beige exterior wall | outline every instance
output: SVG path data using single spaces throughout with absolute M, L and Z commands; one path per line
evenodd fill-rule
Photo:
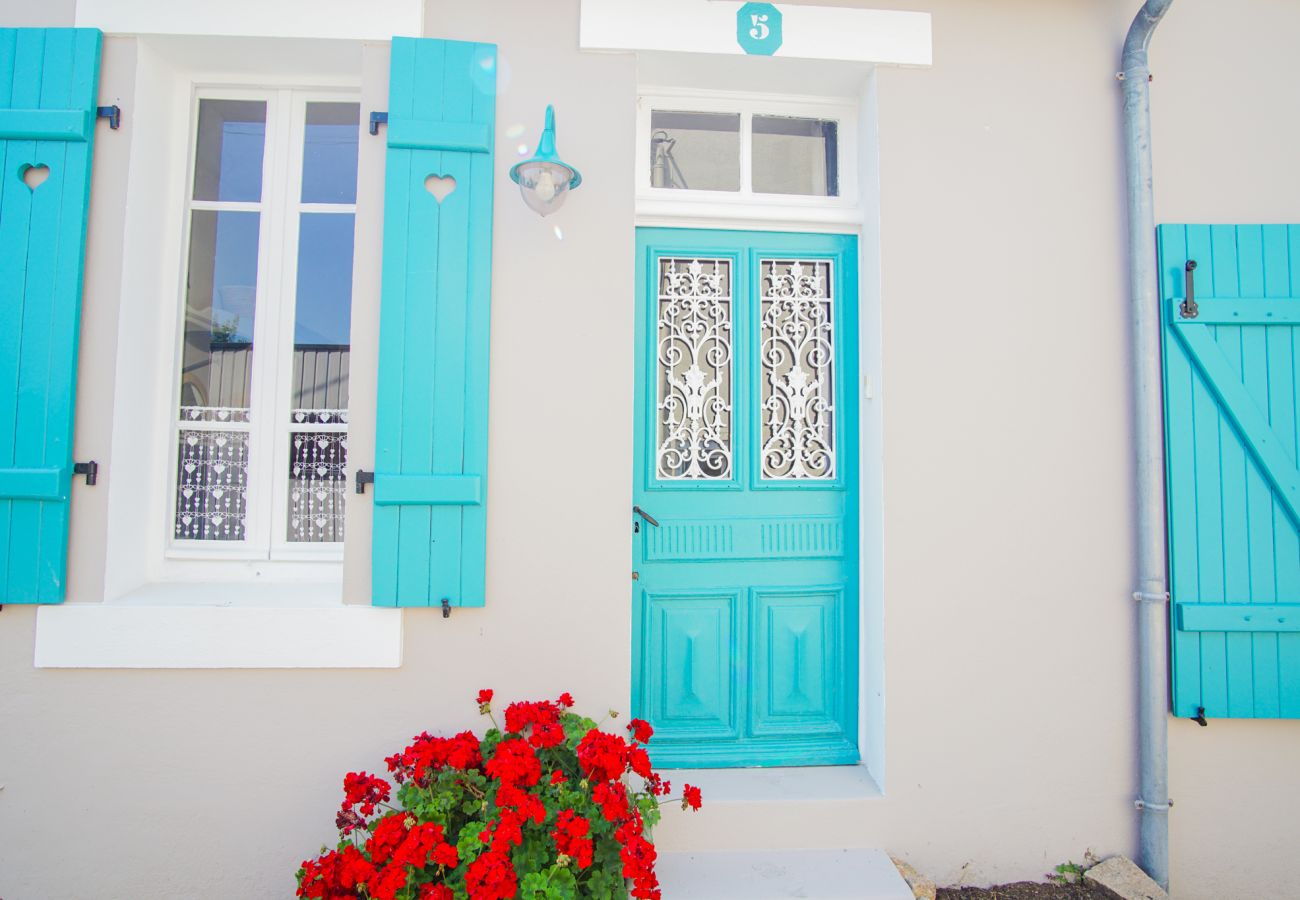
M 726 806 L 664 829 L 665 845 L 756 846 L 838 839 L 842 846 L 885 846 L 946 883 L 1032 879 L 1087 850 L 1136 852 L 1131 521 L 1123 205 L 1115 60 L 1136 0 L 892 1 L 889 6 L 933 12 L 935 67 L 878 72 L 883 352 L 884 494 L 885 796 L 831 810 L 797 802 L 770 809 L 765 821 Z M 473 690 L 493 685 L 501 698 L 575 692 L 585 708 L 628 706 L 629 637 L 634 58 L 576 51 L 577 3 L 435 3 L 426 12 L 430 36 L 498 42 L 502 61 L 497 135 L 517 123 L 533 138 L 546 102 L 557 104 L 561 147 L 586 177 L 559 216 L 543 221 L 525 209 L 505 174 L 515 141 L 499 138 L 494 250 L 488 607 L 454 613 L 406 612 L 404 665 L 398 670 L 39 670 L 32 667 L 35 609 L 6 605 L 0 621 L 0 897 L 28 898 L 265 898 L 289 896 L 297 862 L 329 840 L 342 772 L 375 765 L 417 730 L 474 727 Z M 1153 45 L 1157 221 L 1298 221 L 1300 180 L 1292 176 L 1300 66 L 1289 44 L 1300 27 L 1300 7 L 1286 0 L 1178 0 Z M 1176 897 L 1194 900 L 1300 895 L 1291 858 L 1300 839 L 1300 722 L 1171 722 L 1171 850 Z M 123 132 L 100 132 L 96 161 L 78 409 L 77 453 L 108 461 L 113 403 L 124 186 L 133 132 L 134 41 L 115 37 L 106 45 L 102 95 L 123 103 Z M 378 289 L 378 205 L 362 206 L 353 361 L 354 423 L 370 421 Z M 80 491 L 73 525 L 70 599 L 94 603 L 104 595 L 106 494 Z M 344 598 L 366 602 L 368 505 L 351 509 Z M 352 459 L 369 462 L 374 435 L 354 425 Z M 362 109 L 383 108 L 383 87 L 370 77 Z M 382 78 L 383 48 L 368 49 L 365 71 Z M 18 22 L 19 3 L 0 0 L 0 22 Z M 361 145 L 373 162 L 379 141 Z

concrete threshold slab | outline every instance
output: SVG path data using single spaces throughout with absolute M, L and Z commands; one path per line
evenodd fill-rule
M 729 852 L 667 853 L 660 855 L 656 868 L 661 882 L 664 900 L 783 900 L 788 897 L 809 900 L 913 900 L 913 894 L 885 852 L 878 849 L 825 849 Z

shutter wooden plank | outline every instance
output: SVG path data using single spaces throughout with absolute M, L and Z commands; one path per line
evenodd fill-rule
M 1278 603 L 1279 524 L 1276 518 L 1277 505 L 1269 485 L 1260 473 L 1255 473 L 1248 498 L 1250 513 L 1248 525 L 1251 542 L 1251 589 L 1249 599 L 1252 604 L 1268 605 Z M 1273 331 L 1290 332 L 1290 327 L 1263 327 L 1256 325 L 1245 329 L 1244 358 L 1244 382 L 1250 394 L 1258 400 L 1262 398 L 1269 423 L 1288 459 L 1295 460 L 1292 424 L 1279 429 L 1277 405 L 1270 386 L 1274 379 L 1270 354 L 1270 338 Z M 1286 295 L 1277 291 L 1277 237 L 1284 234 L 1277 229 L 1250 227 L 1241 229 L 1243 255 L 1251 264 L 1242 267 L 1241 293 L 1266 298 L 1264 302 L 1276 307 L 1281 305 L 1268 299 Z M 1261 632 L 1251 635 L 1254 716 L 1275 717 L 1280 713 L 1277 671 L 1278 640 L 1275 634 Z M 1282 531 L 1290 531 L 1283 510 Z M 1289 393 L 1291 379 L 1285 379 Z
M 1195 586 L 1198 581 L 1197 530 L 1195 512 L 1195 453 L 1193 399 L 1196 389 L 1196 375 L 1171 328 L 1165 328 L 1162 338 L 1165 369 L 1166 463 L 1171 590 L 1176 593 L 1180 585 Z M 1200 694 L 1200 635 L 1175 631 L 1171 642 L 1173 661 L 1172 685 L 1175 709 L 1181 715 L 1194 715 Z M 1165 226 L 1160 232 L 1162 297 L 1182 297 L 1181 260 L 1187 259 L 1186 232 L 1182 227 Z
M 495 116 L 495 49 L 489 45 L 424 39 L 394 39 L 391 69 L 377 436 L 373 573 L 373 602 L 380 605 L 482 605 L 482 575 L 467 574 L 466 560 L 479 567 L 484 559 L 483 497 L 486 474 L 486 395 L 487 348 L 490 260 L 482 250 L 491 240 L 492 132 Z M 454 189 L 439 201 L 425 188 L 428 177 L 455 179 Z M 471 133 L 489 139 L 466 142 L 457 138 Z M 466 538 L 466 521 L 475 525 Z
M 468 296 L 471 310 L 466 327 L 467 385 L 464 394 L 464 455 L 466 470 L 481 474 L 481 489 L 485 498 L 488 461 L 490 328 L 493 196 L 491 188 L 495 177 L 493 153 L 472 154 L 470 178 L 473 185 L 486 185 L 487 189 L 474 191 L 469 198 L 472 222 L 490 225 L 471 229 L 467 251 L 469 271 L 484 275 L 471 280 Z M 463 509 L 461 584 L 464 602 L 482 604 L 486 597 L 487 506 L 485 501 Z M 495 89 L 473 91 L 472 121 L 491 123 L 495 118 L 495 94 Z M 480 44 L 476 46 L 472 70 L 480 75 L 490 71 L 494 88 L 496 67 L 495 46 Z
M 1281 717 L 1300 718 L 1300 634 L 1278 635 L 1279 708 Z M 1300 372 L 1300 328 L 1278 330 L 1282 336 L 1289 330 L 1290 345 L 1289 368 L 1279 373 L 1273 386 L 1279 393 L 1279 408 L 1286 397 L 1291 401 L 1284 412 L 1291 429 L 1281 424 L 1274 430 L 1290 430 L 1292 457 L 1300 460 L 1300 440 L 1295 436 L 1300 430 L 1300 421 L 1295 414 L 1298 398 L 1295 372 Z M 1281 563 L 1278 568 L 1278 582 L 1279 600 L 1300 597 L 1300 564 L 1291 564 L 1300 558 L 1300 532 L 1288 530 L 1284 538 L 1279 528 L 1278 550 Z M 1300 304 L 1300 226 L 1292 225 L 1284 228 L 1278 226 L 1271 230 L 1285 233 L 1278 238 L 1286 242 L 1287 295 L 1284 304 Z M 1276 266 L 1279 284 L 1282 280 L 1281 247 L 1276 253 L 1278 260 Z M 1284 376 L 1288 370 L 1293 377 L 1289 380 Z
M 24 245 L 29 215 L 23 208 L 31 198 L 19 179 L 3 176 L 18 168 L 18 152 L 9 140 L 0 144 L 0 248 L 12 248 L 13 252 L 0 252 L 0 325 L 0 469 L 13 466 L 14 423 L 17 394 L 18 346 L 21 326 L 22 304 L 14 300 L 10 286 L 21 285 L 26 256 Z M 0 29 L 0 106 L 11 106 L 18 58 L 18 29 Z M 13 501 L 7 498 L 7 492 L 0 486 L 0 592 L 8 596 L 8 567 Z
M 1209 385 L 1202 378 L 1198 378 L 1193 400 L 1193 430 L 1196 492 L 1198 568 L 1197 602 L 1224 602 L 1226 598 L 1223 580 L 1223 524 L 1220 459 L 1219 453 L 1223 436 L 1222 417 Z M 1227 714 L 1226 640 L 1222 633 L 1201 633 L 1200 637 L 1201 669 L 1201 704 Z M 1213 230 L 1208 226 L 1190 226 L 1187 235 L 1187 253 L 1202 263 L 1196 274 L 1203 283 L 1213 284 L 1217 260 L 1213 251 Z M 1192 335 L 1212 345 L 1217 336 L 1216 326 L 1207 326 L 1206 330 L 1199 329 Z
M 45 138 L 4 140 L 0 187 L 0 477 L 0 602 L 59 602 L 64 598 L 78 335 L 93 137 L 88 127 L 82 141 L 32 127 L 14 133 Z M 0 105 L 12 113 L 8 121 L 94 120 L 101 35 L 93 29 L 0 29 Z M 24 168 L 36 165 L 48 166 L 48 176 L 34 191 L 21 180 Z

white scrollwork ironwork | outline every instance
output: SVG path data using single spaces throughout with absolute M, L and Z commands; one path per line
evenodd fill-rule
M 732 285 L 731 261 L 724 259 L 688 259 L 666 258 L 660 260 L 658 305 L 657 380 L 658 439 L 656 459 L 658 476 L 663 479 L 729 479 L 732 474 Z
M 761 260 L 761 314 L 760 343 L 762 407 L 761 477 L 768 480 L 827 479 L 835 477 L 834 358 L 830 261 Z

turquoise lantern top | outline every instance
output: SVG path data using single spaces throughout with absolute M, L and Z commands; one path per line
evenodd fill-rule
M 518 163 L 510 169 L 510 178 L 520 186 L 522 196 L 527 205 L 542 216 L 549 215 L 561 206 L 568 192 L 581 184 L 581 175 L 574 167 L 561 160 L 556 152 L 555 127 L 553 105 L 546 108 L 544 129 L 539 140 L 536 154 L 532 158 Z

